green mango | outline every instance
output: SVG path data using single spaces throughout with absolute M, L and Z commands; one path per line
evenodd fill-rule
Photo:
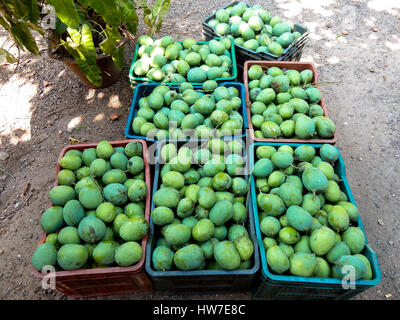
M 301 82 L 302 84 L 311 83 L 313 79 L 314 75 L 312 70 L 307 69 L 300 72 Z
M 318 104 L 314 104 L 310 106 L 308 112 L 308 116 L 312 118 L 319 116 L 319 117 L 324 116 L 324 112 L 323 108 L 319 105 Z M 317 133 L 318 131 L 318 126 L 316 122 Z
M 327 252 L 326 257 L 327 261 L 332 264 L 334 264 L 336 260 L 340 257 L 344 255 L 351 255 L 351 251 L 347 244 L 341 241 L 340 242 L 336 242 L 334 246 Z
M 63 169 L 62 171 L 61 169 L 57 175 L 58 184 L 61 185 L 71 186 L 72 185 L 75 183 L 76 177 L 73 171 L 72 171 L 68 169 Z
M 66 169 L 73 171 L 78 169 L 80 168 L 82 164 L 82 160 L 80 156 L 72 154 L 68 155 L 65 155 L 61 158 L 59 163 L 60 163 L 61 168 Z
M 192 233 L 192 237 L 197 241 L 204 242 L 212 238 L 215 230 L 215 227 L 212 221 L 206 218 L 202 218 L 193 226 Z
M 267 106 L 268 105 L 274 101 L 276 97 L 276 93 L 275 93 L 274 89 L 270 88 L 264 88 L 266 89 L 262 89 L 256 97 L 255 101 L 258 101 L 263 103 Z M 272 79 L 271 82 L 272 84 Z
M 311 103 L 316 103 L 320 102 L 322 96 L 320 91 L 318 88 L 312 87 L 308 87 L 310 88 L 305 89 L 306 93 L 307 93 L 308 99 Z
M 239 253 L 236 248 L 236 247 L 233 242 L 225 240 L 224 240 L 215 245 L 214 250 L 214 257 L 216 261 L 223 269 L 228 270 L 233 270 L 238 268 L 240 264 L 241 260 L 240 254 Z
M 353 280 L 359 280 L 364 278 L 367 273 L 367 269 L 365 264 L 363 260 L 360 258 L 354 255 L 343 255 L 336 260 L 334 268 L 339 277 L 340 278 L 341 278 L 347 275 L 350 271 L 350 270 L 354 270 L 356 272 L 354 273 L 355 279 Z M 351 269 L 349 267 L 353 267 Z
M 129 216 L 128 218 L 125 214 L 117 214 L 113 222 L 112 227 L 114 234 L 115 234 L 119 235 L 119 231 L 121 226 L 126 222 L 129 220 Z
M 128 191 L 127 187 L 122 184 L 118 183 L 112 183 L 107 185 L 106 185 L 103 190 L 104 198 L 109 202 L 117 206 L 123 205 L 127 202 L 128 198 Z
M 332 229 L 326 226 L 322 226 L 322 227 L 312 232 L 311 236 L 310 237 L 310 246 L 312 251 L 316 254 L 320 256 L 327 254 L 335 245 L 336 241 L 335 234 Z
M 289 270 L 290 264 L 289 265 L 289 260 L 287 256 L 283 250 L 277 245 L 274 245 L 269 248 L 268 249 L 266 253 L 266 257 L 268 265 L 271 269 L 273 271 L 276 273 L 281 274 Z
M 275 139 L 281 136 L 281 131 L 280 126 L 276 123 L 272 121 L 266 120 L 261 126 L 261 130 L 264 137 L 265 138 L 273 138 Z
M 315 124 L 313 120 L 307 116 L 303 115 L 299 116 L 295 123 L 295 135 L 302 139 L 308 139 L 312 137 L 315 131 Z
M 214 205 L 216 202 L 216 197 L 215 193 L 213 189 L 209 187 L 201 187 L 201 188 L 199 191 L 199 195 L 198 202 L 200 205 L 206 209 L 211 209 Z
M 58 250 L 57 255 L 57 261 L 59 266 L 64 270 L 75 270 L 81 268 L 87 262 L 88 256 L 88 252 L 85 246 L 78 244 L 65 244 Z
M 63 206 L 70 200 L 74 199 L 75 197 L 75 190 L 70 186 L 59 185 L 52 188 L 49 193 L 49 198 L 53 205 L 58 206 Z
M 183 270 L 185 271 L 198 269 L 204 264 L 205 260 L 204 254 L 202 249 L 198 245 L 194 244 L 189 244 L 180 249 L 175 253 L 174 258 L 174 262 L 176 266 L 179 270 Z
M 233 213 L 232 220 L 236 222 L 237 223 L 244 223 L 247 217 L 247 209 L 244 204 L 243 204 L 239 202 L 234 202 L 233 205 Z
M 302 232 L 311 230 L 312 224 L 312 217 L 310 213 L 308 211 L 301 207 L 297 205 L 292 205 L 287 209 L 286 214 L 286 216 L 288 220 L 289 225 L 298 231 L 302 231 Z
M 58 233 L 51 233 L 46 236 L 45 243 L 53 244 L 57 251 L 59 249 L 60 245 L 58 242 Z
M 154 250 L 152 254 L 152 260 L 153 266 L 155 270 L 162 271 L 167 271 L 172 269 L 173 268 L 174 258 L 174 252 L 169 248 L 165 246 L 157 246 Z
M 294 152 L 294 156 L 297 161 L 304 161 L 308 162 L 312 160 L 315 156 L 315 148 L 311 146 L 307 145 L 301 145 L 303 146 L 296 147 Z
M 335 123 L 331 120 L 323 116 L 319 116 L 315 124 L 316 130 L 319 136 L 323 138 L 332 138 L 334 135 L 336 131 L 336 127 Z
M 92 161 L 89 168 L 90 170 L 90 175 L 96 178 L 98 177 L 102 177 L 107 170 L 107 162 L 103 159 L 96 159 Z
M 315 277 L 322 278 L 329 278 L 330 276 L 330 267 L 328 263 L 325 259 L 320 257 L 316 257 L 318 265 L 317 266 L 317 270 L 315 274 Z
M 214 231 L 213 238 L 218 239 L 216 240 L 221 241 L 223 240 L 227 237 L 228 233 L 226 226 L 222 225 L 224 226 L 216 227 L 215 226 Z
M 294 249 L 295 248 L 291 245 L 289 245 L 282 242 L 280 242 L 278 246 L 279 246 L 279 248 L 283 250 L 283 251 L 289 259 L 295 252 Z
M 359 214 L 357 207 L 353 204 L 349 202 L 345 201 L 341 201 L 337 204 L 344 208 L 349 216 L 351 222 L 355 222 L 355 224 L 358 220 Z
M 57 251 L 54 245 L 50 243 L 43 243 L 37 247 L 33 255 L 32 256 L 32 265 L 37 271 L 42 272 L 42 268 L 49 265 L 54 266 L 56 265 L 57 259 Z
M 272 216 L 268 216 L 264 218 L 263 218 L 260 223 L 260 229 L 263 234 L 268 237 L 276 237 L 281 229 L 281 225 L 278 219 Z
M 341 231 L 345 231 L 349 226 L 350 221 L 346 210 L 342 207 L 338 205 L 335 205 L 329 210 L 328 215 L 328 222 L 329 224 L 333 229 L 334 230 L 338 232 Z
M 267 158 L 261 158 L 254 164 L 253 171 L 253 175 L 256 177 L 268 177 L 269 175 L 273 170 L 273 164 L 271 160 Z
M 138 241 L 140 240 L 147 234 L 149 226 L 148 222 L 143 218 L 139 217 L 134 217 L 132 218 L 131 218 L 123 224 L 122 225 L 119 230 L 119 234 L 122 239 L 126 241 Z
M 268 52 L 269 52 L 275 55 L 279 56 L 283 52 L 283 48 L 282 47 L 278 42 L 272 41 L 268 44 L 267 48 Z
M 227 200 L 220 200 L 215 203 L 212 207 L 209 213 L 209 218 L 214 224 L 214 225 L 218 227 L 224 224 L 228 221 L 233 217 L 233 203 Z
M 91 162 L 93 162 L 97 157 L 96 149 L 94 148 L 87 148 L 89 149 L 85 149 L 82 153 L 82 160 L 85 165 L 85 166 L 90 167 Z
M 296 112 L 302 114 L 306 115 L 309 111 L 309 104 L 304 100 L 300 98 L 292 98 L 289 102 L 290 104 Z
M 190 69 L 187 74 L 187 79 L 189 82 L 200 83 L 205 82 L 207 79 L 207 72 L 202 69 L 198 67 L 196 67 L 191 69 Z
M 299 252 L 312 253 L 309 242 L 310 238 L 310 237 L 306 235 L 302 235 L 299 241 L 299 242 L 296 243 L 294 247 L 294 252 Z
M 190 216 L 194 211 L 195 207 L 195 205 L 193 201 L 189 198 L 182 198 L 178 204 L 177 209 L 177 213 L 178 217 L 183 218 Z
M 270 159 L 274 153 L 278 151 L 272 146 L 259 146 L 256 148 L 256 152 L 257 158 L 261 159 L 262 158 L 266 158 Z
M 264 237 L 263 242 L 263 246 L 266 251 L 270 248 L 275 245 L 277 245 L 277 241 L 273 238 L 269 237 Z
M 284 227 L 279 231 L 278 237 L 280 243 L 281 242 L 290 245 L 296 244 L 300 239 L 300 235 L 298 231 L 292 227 L 288 226 Z
M 319 197 L 313 194 L 309 193 L 303 196 L 301 207 L 306 210 L 313 216 L 314 216 L 318 213 L 321 208 Z
M 114 257 L 117 264 L 122 267 L 127 267 L 133 265 L 141 259 L 143 253 L 142 248 L 138 243 L 133 241 L 129 241 L 122 244 L 115 249 L 115 255 Z
M 83 241 L 90 243 L 94 243 L 99 241 L 99 240 L 103 239 L 106 231 L 106 226 L 103 221 L 98 218 L 94 216 L 87 216 L 81 220 L 78 226 L 78 230 L 79 236 Z
M 171 209 L 167 207 L 160 206 L 156 208 L 151 212 L 151 218 L 154 224 L 162 226 L 168 224 L 172 222 L 174 218 L 174 213 Z
M 329 185 L 329 181 L 321 170 L 312 166 L 308 168 L 306 168 L 303 172 L 302 177 L 302 181 L 304 186 L 307 190 L 311 192 L 320 193 L 324 192 L 328 189 Z
M 108 202 L 102 202 L 96 209 L 96 217 L 97 217 L 103 221 L 103 222 L 108 223 L 112 222 L 117 214 L 116 208 L 115 207 L 112 203 Z
M 72 243 L 78 244 L 80 243 L 80 239 L 78 231 L 76 227 L 70 226 L 68 226 L 61 229 L 58 234 L 57 240 L 61 245 L 66 244 L 70 244 L 68 243 L 74 244 Z
M 328 162 L 332 164 L 333 165 L 339 157 L 339 151 L 336 147 L 329 144 L 323 144 L 320 149 L 320 156 L 323 160 Z
M 182 245 L 189 241 L 192 232 L 191 228 L 181 223 L 172 224 L 174 223 L 167 225 L 166 226 L 164 236 L 166 240 L 166 241 L 172 245 Z
M 114 152 L 114 150 L 112 146 L 109 141 L 105 140 L 103 140 L 99 142 L 96 147 L 96 153 L 98 157 L 103 159 L 105 160 L 109 160 L 111 156 Z
M 358 254 L 360 253 L 364 250 L 366 241 L 364 233 L 361 229 L 360 227 L 355 227 L 351 226 L 343 232 L 342 235 L 343 242 L 350 248 L 352 254 Z
M 228 232 L 228 240 L 232 242 L 237 238 L 241 236 L 244 236 L 249 237 L 249 233 L 248 232 L 244 226 L 239 224 L 233 224 L 229 227 Z
M 74 199 L 68 201 L 65 205 L 63 209 L 63 218 L 66 224 L 70 226 L 77 226 L 81 220 L 85 217 L 85 212 L 83 207 L 79 201 Z
M 293 254 L 290 258 L 290 266 L 289 270 L 291 274 L 297 276 L 310 277 L 314 276 L 317 271 L 318 266 L 318 262 L 314 254 L 306 253 L 302 252 L 298 252 Z
M 334 181 L 333 180 L 329 180 L 328 182 L 328 186 L 325 190 L 323 194 L 325 199 L 331 202 L 335 203 L 340 201 L 340 188 L 338 184 Z
M 252 65 L 248 70 L 248 77 L 251 81 L 252 80 L 260 79 L 264 73 L 261 66 L 259 65 Z
M 254 245 L 251 239 L 250 238 L 245 236 L 240 236 L 242 237 L 239 237 L 234 240 L 234 244 L 238 253 L 239 253 L 241 260 L 244 261 L 248 260 L 252 257 L 254 250 Z
M 272 30 L 273 35 L 277 36 L 278 37 L 287 32 L 289 32 L 291 31 L 291 27 L 287 23 L 281 22 L 277 22 L 279 23 L 274 24 Z M 270 25 L 272 26 L 271 22 Z
M 100 265 L 109 265 L 114 263 L 115 262 L 114 258 L 116 247 L 119 245 L 115 243 L 117 242 L 111 241 L 102 241 L 97 244 L 92 253 L 92 257 L 95 262 Z
M 270 216 L 276 217 L 281 215 L 285 210 L 285 205 L 283 201 L 279 196 L 272 194 L 265 194 L 260 197 L 260 201 L 259 204 L 260 208 Z
M 45 210 L 42 215 L 40 219 L 40 225 L 42 229 L 45 233 L 53 233 L 60 229 L 60 228 L 63 224 L 63 208 L 60 206 L 51 206 L 51 207 Z
M 368 259 L 368 258 L 361 254 L 356 254 L 353 256 L 355 256 L 361 259 L 364 263 L 366 268 L 366 272 L 363 278 L 365 280 L 371 280 L 373 278 L 373 274 L 371 264 Z
M 137 179 L 135 179 L 132 183 L 128 189 L 128 198 L 133 202 L 139 202 L 145 199 L 146 198 L 147 190 L 147 186 L 145 181 Z
M 285 169 L 292 165 L 294 160 L 293 156 L 290 153 L 282 151 L 277 151 L 279 152 L 275 152 L 271 157 L 271 160 L 274 165 L 278 168 L 281 169 Z
M 287 182 L 284 182 L 279 188 L 278 196 L 279 194 L 279 196 L 283 201 L 287 207 L 294 205 L 298 206 L 301 205 L 302 201 L 302 194 L 301 189 L 298 188 L 295 184 Z

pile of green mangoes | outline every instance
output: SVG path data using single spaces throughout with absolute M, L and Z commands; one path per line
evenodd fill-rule
M 143 145 L 137 141 L 131 141 L 124 147 L 114 147 L 106 139 L 97 144 L 96 148 L 88 148 L 83 151 L 75 150 L 68 150 L 60 160 L 61 169 L 58 174 L 58 185 L 50 189 L 49 196 L 52 206 L 43 212 L 40 221 L 41 228 L 47 235 L 45 243 L 39 245 L 32 257 L 32 266 L 40 272 L 44 266 L 49 265 L 54 266 L 58 270 L 69 270 L 117 266 L 130 266 L 142 259 L 141 239 L 148 233 L 148 223 L 145 219 L 145 202 L 147 191 L 145 180 L 145 167 L 143 157 Z
M 258 160 L 254 164 L 253 171 L 257 196 L 256 200 L 259 211 L 259 224 L 262 235 L 268 266 L 273 273 L 307 277 L 340 278 L 348 274 L 349 269 L 343 269 L 344 265 L 354 267 L 356 280 L 363 279 L 370 280 L 372 276 L 371 263 L 362 253 L 365 247 L 366 239 L 364 233 L 358 225 L 359 212 L 356 206 L 349 201 L 346 195 L 340 188 L 338 183 L 340 180 L 334 169 L 334 165 L 340 155 L 337 148 L 328 144 L 322 144 L 318 154 L 316 149 L 309 145 L 303 145 L 293 148 L 288 145 L 283 145 L 277 148 L 273 146 L 258 146 L 255 151 Z
M 156 40 L 144 35 L 139 37 L 138 42 L 140 46 L 138 50 L 138 60 L 132 65 L 134 76 L 139 77 L 145 77 L 155 82 L 173 82 L 180 83 L 184 82 L 201 83 L 219 78 L 228 78 L 232 76 L 232 57 L 229 51 L 232 43 L 228 38 L 215 39 L 203 44 L 199 44 L 194 40 L 190 38 L 186 39 L 181 42 L 175 42 L 171 36 L 167 36 Z
M 336 127 L 333 121 L 324 116 L 324 109 L 318 104 L 321 100 L 321 94 L 320 90 L 311 84 L 314 76 L 313 71 L 308 69 L 299 72 L 290 68 L 285 70 L 277 67 L 269 67 L 265 72 L 260 65 L 252 65 L 248 70 L 248 93 L 250 101 L 251 121 L 254 128 L 254 134 L 256 138 L 270 138 L 274 139 L 278 138 L 307 139 L 325 139 L 332 138 L 336 132 Z
M 185 82 L 179 85 L 179 88 L 175 90 L 165 85 L 159 85 L 147 96 L 141 97 L 138 101 L 138 110 L 131 126 L 134 133 L 138 135 L 149 137 L 153 137 L 158 140 L 169 139 L 174 140 L 184 139 L 188 136 L 206 139 L 212 136 L 223 136 L 242 135 L 243 125 L 243 118 L 240 113 L 242 109 L 242 100 L 240 96 L 240 92 L 236 87 L 220 86 L 213 80 L 206 80 L 202 86 L 202 90 L 195 89 L 191 83 Z
M 153 196 L 154 208 L 151 213 L 151 220 L 155 226 L 155 235 L 159 235 L 156 241 L 156 246 L 152 253 L 152 264 L 155 270 L 161 271 L 176 270 L 226 270 L 249 269 L 253 266 L 252 259 L 254 251 L 254 245 L 245 226 L 248 216 L 247 203 L 248 183 L 240 175 L 243 170 L 244 162 L 241 142 L 233 140 L 228 142 L 218 139 L 213 139 L 208 141 L 208 147 L 203 147 L 192 150 L 185 146 L 178 148 L 173 144 L 167 144 L 162 147 L 160 156 L 164 164 L 160 172 L 161 184 Z
M 281 21 L 279 16 L 271 16 L 269 11 L 265 10 L 259 5 L 248 7 L 243 1 L 233 6 L 217 10 L 215 17 L 206 23 L 215 30 L 218 35 L 233 37 L 234 43 L 242 46 L 252 51 L 261 52 L 280 56 L 284 50 L 301 36 L 300 32 L 294 31 L 294 23 Z

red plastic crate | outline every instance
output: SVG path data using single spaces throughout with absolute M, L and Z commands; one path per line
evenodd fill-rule
M 281 68 L 292 69 L 296 70 L 300 72 L 304 70 L 309 69 L 313 71 L 313 78 L 312 83 L 319 83 L 318 71 L 314 63 L 310 62 L 282 61 L 247 61 L 244 63 L 243 78 L 243 82 L 245 86 L 246 102 L 247 109 L 246 107 L 248 121 L 249 131 L 251 139 L 256 142 L 265 142 L 288 143 L 298 143 L 321 144 L 327 143 L 328 144 L 336 144 L 337 140 L 337 136 L 336 131 L 332 138 L 326 139 L 321 138 L 317 139 L 302 139 L 280 138 L 275 139 L 271 138 L 256 138 L 254 134 L 254 128 L 251 121 L 251 113 L 250 109 L 251 103 L 249 95 L 248 78 L 248 69 L 253 65 L 260 65 L 263 69 L 267 69 L 271 67 L 276 67 Z M 326 106 L 323 97 L 319 103 L 324 112 L 324 116 L 328 118 L 328 114 Z
M 59 271 L 55 272 L 55 282 L 57 290 L 70 297 L 79 298 L 95 296 L 111 295 L 151 291 L 153 287 L 144 269 L 148 234 L 141 241 L 141 245 L 143 253 L 141 260 L 134 265 L 129 267 L 111 267 L 105 268 L 83 269 L 68 271 Z M 148 223 L 150 219 L 150 209 L 151 185 L 150 168 L 147 156 L 147 146 L 145 140 L 135 139 L 110 142 L 113 147 L 125 147 L 129 142 L 136 141 L 140 142 L 143 147 L 143 154 L 145 173 L 145 182 L 148 187 L 147 190 L 145 204 L 145 219 Z M 66 152 L 70 150 L 78 150 L 82 151 L 89 148 L 96 148 L 97 143 L 89 143 L 87 144 L 80 144 L 70 145 L 63 148 L 57 161 L 56 174 L 61 170 L 60 161 Z M 39 272 L 32 267 L 34 276 L 43 279 L 47 274 Z M 37 246 L 45 242 L 47 234 L 43 233 L 42 238 Z M 58 180 L 56 175 L 55 186 L 58 185 Z

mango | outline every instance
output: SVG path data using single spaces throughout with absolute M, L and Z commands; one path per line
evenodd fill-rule
M 123 224 L 122 225 L 119 230 L 119 234 L 122 239 L 126 241 L 138 241 L 142 239 L 147 233 L 148 232 L 149 226 L 148 222 L 143 218 L 139 217 L 133 217 L 135 218 L 131 218 Z
M 192 232 L 192 237 L 197 241 L 204 242 L 208 240 L 213 236 L 215 229 L 215 227 L 212 221 L 206 218 L 203 218 L 198 221 L 193 227 Z
M 107 164 L 106 160 L 102 159 L 96 159 L 92 161 L 89 168 L 90 170 L 90 175 L 96 178 L 101 177 L 102 177 L 107 170 Z
M 315 124 L 313 120 L 307 116 L 306 115 L 302 115 L 298 117 L 298 118 L 295 122 L 295 135 L 302 139 L 310 139 L 313 135 L 315 131 Z
M 220 200 L 215 203 L 211 209 L 209 213 L 209 218 L 214 224 L 214 225 L 218 227 L 224 224 L 228 221 L 233 217 L 233 205 L 230 201 L 226 200 Z
M 80 243 L 80 239 L 79 234 L 77 228 L 76 228 L 72 226 L 68 226 L 61 229 L 58 234 L 57 240 L 61 245 L 66 244 L 78 244 Z
M 122 244 L 115 249 L 115 253 L 114 257 L 115 261 L 119 266 L 123 267 L 127 267 L 133 265 L 141 259 L 143 253 L 142 248 L 137 242 L 133 241 L 129 241 Z
M 79 195 L 79 200 L 85 209 L 96 209 L 103 201 L 103 196 L 101 191 L 99 187 L 98 186 L 89 184 L 80 190 Z
M 199 195 L 198 202 L 200 205 L 206 209 L 211 209 L 214 205 L 216 201 L 216 197 L 215 193 L 213 189 L 209 187 L 202 187 L 199 191 Z
M 277 245 L 274 245 L 267 249 L 266 256 L 267 262 L 272 271 L 276 273 L 281 274 L 289 270 L 290 264 L 289 265 L 289 260 L 287 256 L 283 250 Z
M 143 147 L 141 143 L 137 141 L 130 141 L 125 147 L 125 153 L 127 157 L 140 156 L 144 155 L 143 154 Z
M 345 201 L 341 201 L 337 204 L 344 208 L 349 216 L 351 222 L 356 222 L 358 221 L 359 213 L 357 207 L 353 204 L 349 202 Z
M 41 272 L 43 267 L 48 266 L 55 266 L 55 265 L 57 261 L 57 251 L 54 245 L 50 243 L 44 243 L 40 245 L 36 248 L 36 249 L 32 256 L 32 265 L 37 271 Z
M 261 158 L 255 163 L 253 169 L 253 173 L 255 177 L 268 177 L 269 175 L 273 170 L 273 164 L 271 160 L 267 158 Z
M 192 230 L 194 226 L 198 221 L 198 219 L 193 216 L 189 216 L 182 219 L 182 224 L 183 224 L 191 228 Z
M 294 252 L 299 252 L 312 253 L 310 246 L 310 237 L 306 235 L 302 235 L 300 239 L 295 245 L 294 248 Z
M 106 231 L 106 226 L 103 221 L 98 218 L 94 216 L 87 216 L 81 220 L 78 226 L 78 230 L 79 236 L 83 241 L 90 243 L 94 243 L 99 241 L 99 240 L 103 239 Z
M 320 257 L 316 257 L 318 265 L 317 268 L 317 272 L 316 270 L 315 276 L 319 278 L 329 278 L 330 274 L 330 267 L 328 263 L 324 258 Z
M 288 168 L 292 164 L 294 160 L 292 154 L 282 151 L 277 151 L 279 152 L 275 152 L 271 157 L 271 160 L 274 165 L 278 168 L 280 169 L 284 169 Z
M 228 190 L 231 186 L 232 182 L 232 178 L 227 174 L 223 172 L 219 172 L 213 177 L 212 181 L 212 185 L 213 189 L 219 191 L 223 191 Z
M 361 254 L 356 254 L 353 256 L 355 256 L 361 259 L 364 263 L 366 268 L 366 272 L 363 278 L 365 280 L 371 280 L 373 277 L 373 273 L 372 269 L 371 264 L 367 257 Z
M 203 250 L 199 246 L 195 244 L 189 244 L 180 249 L 175 253 L 174 258 L 174 263 L 179 270 L 183 270 L 185 271 L 198 269 L 202 266 L 205 261 Z
M 250 238 L 245 236 L 240 236 L 242 237 L 239 237 L 234 240 L 234 244 L 238 253 L 239 253 L 241 260 L 244 261 L 248 260 L 252 257 L 254 250 L 254 245 L 251 239 Z
M 70 186 L 59 185 L 52 188 L 49 193 L 49 198 L 53 205 L 58 206 L 63 206 L 70 200 L 74 199 L 75 197 L 75 190 Z
M 248 214 L 247 209 L 243 203 L 238 202 L 234 202 L 233 205 L 233 213 L 232 220 L 236 222 L 237 223 L 244 223 L 246 219 Z
M 81 157 L 77 155 L 71 154 L 67 155 L 66 153 L 60 160 L 60 164 L 61 168 L 66 169 L 73 171 L 78 169 L 81 167 L 82 161 Z
M 175 223 L 177 224 L 171 224 L 166 226 L 164 234 L 166 241 L 172 245 L 182 245 L 189 241 L 192 232 L 191 228 L 185 225 L 180 223 Z
M 351 255 L 351 252 L 349 247 L 344 242 L 340 241 L 341 242 L 336 242 L 334 246 L 330 249 L 326 255 L 326 258 L 328 262 L 332 264 L 340 257 L 344 255 Z
M 282 242 L 280 242 L 278 246 L 279 246 L 279 248 L 283 250 L 283 251 L 286 255 L 288 258 L 295 253 L 294 247 L 291 245 L 286 244 Z
M 316 195 L 308 193 L 303 196 L 301 207 L 306 210 L 313 216 L 314 216 L 318 213 L 321 208 L 320 201 L 318 197 Z
M 285 226 L 287 227 L 283 227 L 279 232 L 278 237 L 279 241 L 284 243 L 290 245 L 296 244 L 300 239 L 300 235 L 298 231 L 292 227 L 290 226 Z
M 81 204 L 78 200 L 73 199 L 68 201 L 65 205 L 63 209 L 63 218 L 66 224 L 70 226 L 77 226 L 81 220 L 85 217 L 85 213 L 84 209 Z
M 82 160 L 85 165 L 85 166 L 90 167 L 91 162 L 92 162 L 97 158 L 96 149 L 94 148 L 87 148 L 89 149 L 85 149 L 82 153 Z
M 76 179 L 74 172 L 68 169 L 64 169 L 60 171 L 59 172 L 57 176 L 58 183 L 59 185 L 63 185 L 70 186 L 74 184 Z
M 279 194 L 279 196 L 283 201 L 287 207 L 294 205 L 298 206 L 301 205 L 302 201 L 302 194 L 301 189 L 298 188 L 295 184 L 287 182 L 284 182 L 279 188 L 278 196 Z
M 344 255 L 340 257 L 335 261 L 335 270 L 339 277 L 341 278 L 347 275 L 351 272 L 350 275 L 353 275 L 355 277 L 354 280 L 359 280 L 363 278 L 364 278 L 367 273 L 367 269 L 365 264 L 362 259 L 354 255 Z
M 115 205 L 116 206 L 121 206 L 123 205 L 127 202 L 128 198 L 128 191 L 127 187 L 122 184 L 118 183 L 112 183 L 107 185 L 106 185 L 103 190 L 104 198 L 109 202 Z
M 115 250 L 118 245 L 113 241 L 100 241 L 96 246 L 93 251 L 92 255 L 93 259 L 97 264 L 102 265 L 109 265 L 115 262 L 114 258 Z
M 302 252 L 298 252 L 293 254 L 290 258 L 290 273 L 293 275 L 299 276 L 308 277 L 314 276 L 317 271 L 318 266 L 318 262 L 314 254 L 306 253 Z
M 170 248 L 163 246 L 157 246 L 154 250 L 152 254 L 152 260 L 153 266 L 155 270 L 162 271 L 168 271 L 172 269 L 174 261 L 174 253 Z
M 331 202 L 335 203 L 340 201 L 340 188 L 338 184 L 334 181 L 333 180 L 329 180 L 328 182 L 328 186 L 325 190 L 323 194 L 325 199 Z
M 321 170 L 312 166 L 313 167 L 306 168 L 303 172 L 302 177 L 302 181 L 305 188 L 309 191 L 315 193 L 321 193 L 328 189 L 329 185 L 329 181 Z
M 349 217 L 345 209 L 339 205 L 335 205 L 329 210 L 328 215 L 328 222 L 329 224 L 335 231 L 340 232 L 344 231 L 349 227 L 349 223 L 350 223 Z
M 40 225 L 43 231 L 47 233 L 51 233 L 55 232 L 60 229 L 60 228 L 63 224 L 63 208 L 59 206 L 51 206 L 51 207 L 45 210 L 42 215 L 40 219 Z
M 107 140 L 103 140 L 99 142 L 96 147 L 96 153 L 98 157 L 107 160 L 109 160 L 111 156 L 114 152 L 114 150 L 111 144 Z
M 226 240 L 224 240 L 215 245 L 214 250 L 214 257 L 216 261 L 223 269 L 228 270 L 233 270 L 238 268 L 240 264 L 241 260 L 241 258 L 233 242 Z
M 242 225 L 237 224 L 233 224 L 229 227 L 228 234 L 228 240 L 232 242 L 237 238 L 241 236 L 245 236 L 249 237 L 249 234 L 245 227 Z
M 272 194 L 264 194 L 260 199 L 260 206 L 264 212 L 265 211 L 269 216 L 273 216 L 275 217 L 281 215 L 285 210 L 285 205 L 283 201 L 279 196 Z
M 220 241 L 224 240 L 227 236 L 228 235 L 228 231 L 226 227 L 226 226 L 222 225 L 224 226 L 216 227 L 215 226 L 214 230 L 213 238 L 215 238 L 219 241 Z
M 312 232 L 312 233 L 310 237 L 310 246 L 312 251 L 316 254 L 321 256 L 327 253 L 332 249 L 336 242 L 335 234 L 332 229 L 328 228 L 330 227 L 323 226 L 322 227 Z
M 263 218 L 260 223 L 260 229 L 263 234 L 268 237 L 274 237 L 278 235 L 280 230 L 281 230 L 281 225 L 278 219 L 274 217 L 270 216 L 266 216 L 268 217 Z
M 162 206 L 161 206 L 154 208 L 151 214 L 151 218 L 154 224 L 162 226 L 168 224 L 172 222 L 174 218 L 174 213 L 170 208 Z
M 59 266 L 64 270 L 75 270 L 81 268 L 86 262 L 88 258 L 88 252 L 85 246 L 78 244 L 65 244 L 58 250 L 57 255 L 57 261 Z
M 271 247 L 275 245 L 277 245 L 277 241 L 273 238 L 269 237 L 264 237 L 263 240 L 263 246 L 266 251 Z
M 323 144 L 320 149 L 320 156 L 323 160 L 328 162 L 332 164 L 333 165 L 339 157 L 339 152 L 337 148 L 336 147 L 329 144 Z
M 137 179 L 135 179 L 132 183 L 128 189 L 128 198 L 133 202 L 139 202 L 145 199 L 147 194 L 147 186 L 145 181 Z
M 288 220 L 289 226 L 293 227 L 294 228 L 298 231 L 308 231 L 311 229 L 312 225 L 312 217 L 310 213 L 308 211 L 297 205 L 292 205 L 287 209 L 286 214 L 286 216 Z
M 360 227 L 356 227 L 350 226 L 349 228 L 342 233 L 342 237 L 343 241 L 350 249 L 352 254 L 357 254 L 361 253 L 364 249 L 366 240 L 365 237 L 364 232 L 362 231 Z
M 177 207 L 177 211 L 176 212 L 178 217 L 183 218 L 190 216 L 194 211 L 195 207 L 195 205 L 193 201 L 189 198 L 184 198 L 182 199 L 181 199 Z

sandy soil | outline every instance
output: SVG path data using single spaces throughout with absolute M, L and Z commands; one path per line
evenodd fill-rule
M 359 295 L 353 299 L 400 299 L 400 218 L 400 96 L 399 85 L 400 45 L 400 4 L 393 0 L 282 0 L 269 2 L 271 13 L 308 26 L 311 35 L 303 53 L 302 60 L 316 63 L 322 81 L 331 81 L 339 83 L 323 86 L 322 91 L 331 117 L 337 125 L 338 145 L 346 163 L 347 176 L 360 211 L 370 246 L 377 252 L 382 274 L 381 283 Z M 62 294 L 41 288 L 39 280 L 33 277 L 30 263 L 32 254 L 41 236 L 39 220 L 41 214 L 48 204 L 47 194 L 54 182 L 56 160 L 62 148 L 69 143 L 69 136 L 84 142 L 122 139 L 132 97 L 128 76 L 130 62 L 133 55 L 133 44 L 126 54 L 126 64 L 119 81 L 109 88 L 98 90 L 88 89 L 62 64 L 47 57 L 44 46 L 40 58 L 25 53 L 19 67 L 14 73 L 14 66 L 0 66 L 0 156 L 0 166 L 16 179 L 0 171 L 0 299 L 66 299 Z M 201 23 L 208 15 L 229 2 L 220 0 L 206 1 L 183 0 L 173 1 L 159 36 L 170 34 L 181 40 L 188 37 L 202 41 Z M 110 297 L 114 299 L 159 299 L 205 298 L 214 299 L 251 299 L 251 294 L 165 297 L 153 292 L 145 294 L 135 294 Z M 119 118 L 112 122 L 108 116 L 118 112 Z M 265 1 L 247 1 L 253 4 L 261 4 Z

